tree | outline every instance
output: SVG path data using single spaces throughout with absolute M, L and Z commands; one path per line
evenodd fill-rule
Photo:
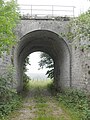
M 80 15 L 79 17 L 72 19 L 70 23 L 69 24 L 69 28 L 73 29 L 71 30 L 73 31 L 70 31 L 67 35 L 67 36 L 69 40 L 73 40 L 73 38 L 78 37 L 79 38 L 84 37 L 82 36 L 89 37 L 90 39 L 90 10 L 88 10 L 88 11 Z
M 27 90 L 29 83 L 28 85 L 29 81 L 30 79 L 31 81 L 31 78 L 27 76 L 26 71 L 27 73 L 27 69 L 28 70 L 26 66 L 28 65 L 32 65 L 30 64 L 30 60 L 29 55 L 25 60 L 23 66 L 23 90 Z
M 14 33 L 14 30 L 19 19 L 19 15 L 17 11 L 18 11 L 16 2 L 14 0 L 8 1 L 10 2 L 5 2 L 5 0 L 0 0 L 0 54 L 1 56 L 4 51 L 5 53 L 9 51 L 14 44 L 15 46 L 16 41 L 16 37 Z M 4 72 L 1 76 L 0 74 L 0 120 L 2 119 L 4 120 L 4 116 L 9 114 L 18 104 L 19 97 L 18 99 L 17 94 L 15 87 L 15 81 L 13 76 L 14 74 L 14 68 L 11 64 L 9 67 L 6 67 Z M 14 88 L 13 86 L 14 84 Z
M 5 0 L 0 0 L 0 54 L 5 51 L 9 51 L 14 44 L 15 46 L 16 40 L 15 32 L 14 31 L 16 26 L 19 19 L 19 17 L 18 8 L 16 3 L 15 0 L 12 0 L 8 2 L 3 1 Z
M 54 78 L 54 63 L 52 59 L 49 55 L 45 53 L 41 53 L 40 58 L 42 59 L 39 61 L 39 65 L 42 70 L 45 66 L 47 69 L 48 69 L 46 73 L 47 76 L 48 74 L 48 78 L 52 78 L 50 79 Z
M 26 70 L 28 70 L 26 66 L 28 65 L 32 65 L 30 64 L 30 60 L 29 56 L 27 57 L 26 57 L 23 68 L 24 72 L 24 73 L 28 71 Z

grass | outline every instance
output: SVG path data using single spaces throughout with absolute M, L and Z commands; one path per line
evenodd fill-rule
M 48 117 L 44 116 L 38 116 L 38 118 L 33 119 L 36 120 L 53 120 L 53 117 L 49 116 Z
M 35 117 L 32 118 L 32 120 L 86 120 L 86 119 L 81 119 L 79 116 L 78 112 L 72 109 L 74 107 L 70 106 L 68 108 L 66 104 L 65 106 L 65 103 L 68 104 L 69 100 L 68 98 L 65 98 L 67 96 L 64 96 L 64 99 L 63 98 L 63 94 L 61 94 L 62 96 L 62 98 L 59 93 L 59 96 L 58 96 L 54 94 L 54 96 L 51 95 L 53 94 L 45 94 L 48 93 L 48 90 L 53 91 L 54 87 L 52 87 L 53 83 L 52 85 L 53 81 L 51 80 L 30 80 L 29 83 L 28 88 L 29 86 L 29 94 L 33 93 L 33 95 L 30 99 L 27 95 L 25 99 L 24 98 L 24 103 L 26 99 L 26 104 L 28 101 L 28 106 L 24 106 L 24 109 L 30 109 L 28 110 L 33 111 L 34 108 L 34 113 L 33 113 Z M 10 118 L 11 120 L 12 116 L 14 116 L 12 117 L 18 116 L 17 118 L 19 118 L 19 114 L 20 113 L 16 111 L 14 112 L 13 112 Z M 30 104 L 31 102 L 32 100 L 34 104 Z M 90 120 L 88 118 L 87 120 Z M 9 120 L 8 118 L 7 120 Z
M 64 112 L 70 116 L 71 120 L 81 120 L 80 115 L 72 109 L 71 108 L 67 108 L 66 106 L 61 103 L 59 105 L 64 111 Z
M 5 110 L 7 110 L 8 109 L 8 114 L 5 115 L 6 116 L 0 117 L 0 120 L 11 120 L 11 117 L 12 117 L 12 113 L 14 116 L 17 116 L 19 113 L 16 111 L 22 108 L 22 102 L 23 102 L 22 98 L 18 98 L 16 100 L 11 101 L 11 103 L 9 103 L 9 105 L 6 105 L 6 109 Z M 12 110 L 9 112 L 9 109 L 11 109 L 12 106 Z M 10 108 L 8 109 L 8 108 Z M 14 98 L 15 99 L 15 98 Z
M 61 105 L 63 106 L 60 106 L 66 110 L 68 110 L 68 112 L 72 118 L 72 119 L 79 120 L 90 120 L 90 109 L 89 102 L 90 104 L 90 99 L 88 99 L 88 97 L 83 91 L 72 89 L 68 89 L 64 91 L 63 92 L 58 94 L 57 96 L 57 100 L 60 104 Z
M 38 88 L 42 89 L 47 88 L 48 83 L 49 84 L 52 84 L 53 81 L 50 79 L 46 79 L 48 80 L 30 80 L 29 83 L 29 89 L 34 88 L 32 89 Z
M 32 120 L 79 120 L 77 116 L 76 116 L 74 112 L 68 109 L 66 109 L 66 108 L 63 104 L 59 103 L 58 102 L 54 97 L 50 96 L 44 96 L 41 94 L 44 89 L 46 89 L 50 90 L 52 85 L 51 84 L 53 83 L 52 80 L 38 80 L 34 81 L 36 80 L 32 80 L 28 83 L 30 84 L 29 87 L 31 89 L 36 89 L 36 97 L 35 95 L 36 108 L 37 110 L 36 111 L 37 117 Z M 58 106 L 63 109 L 64 113 L 65 114 L 60 114 L 59 116 L 59 114 L 56 116 L 52 113 L 55 112 L 54 108 L 50 107 L 51 106 L 47 103 L 51 101 L 52 105 L 53 103 L 53 102 L 58 105 L 55 106 L 58 108 Z M 54 98 L 54 101 L 53 100 Z

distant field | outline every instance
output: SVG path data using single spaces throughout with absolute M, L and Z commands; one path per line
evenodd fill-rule
M 26 74 L 33 80 L 46 80 L 47 78 L 47 76 L 43 73 L 31 73 L 27 72 Z

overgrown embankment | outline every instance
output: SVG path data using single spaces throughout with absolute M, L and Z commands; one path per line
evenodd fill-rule
M 22 105 L 21 104 L 22 99 L 19 95 L 18 96 L 16 91 L 13 87 L 14 84 L 15 86 L 15 82 L 13 78 L 13 74 L 14 68 L 11 66 L 9 66 L 6 73 L 5 73 L 1 76 L 0 77 L 0 120 L 4 120 L 6 116 L 14 110 L 18 108 L 18 106 Z

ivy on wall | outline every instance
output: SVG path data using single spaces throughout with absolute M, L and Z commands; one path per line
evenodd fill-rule
M 72 19 L 69 24 L 68 27 L 70 30 L 71 31 L 67 33 L 67 36 L 69 40 L 71 40 L 76 37 L 78 36 L 79 40 L 82 36 L 90 38 L 90 10 L 87 11 L 87 12 L 80 15 L 79 17 L 75 18 Z

